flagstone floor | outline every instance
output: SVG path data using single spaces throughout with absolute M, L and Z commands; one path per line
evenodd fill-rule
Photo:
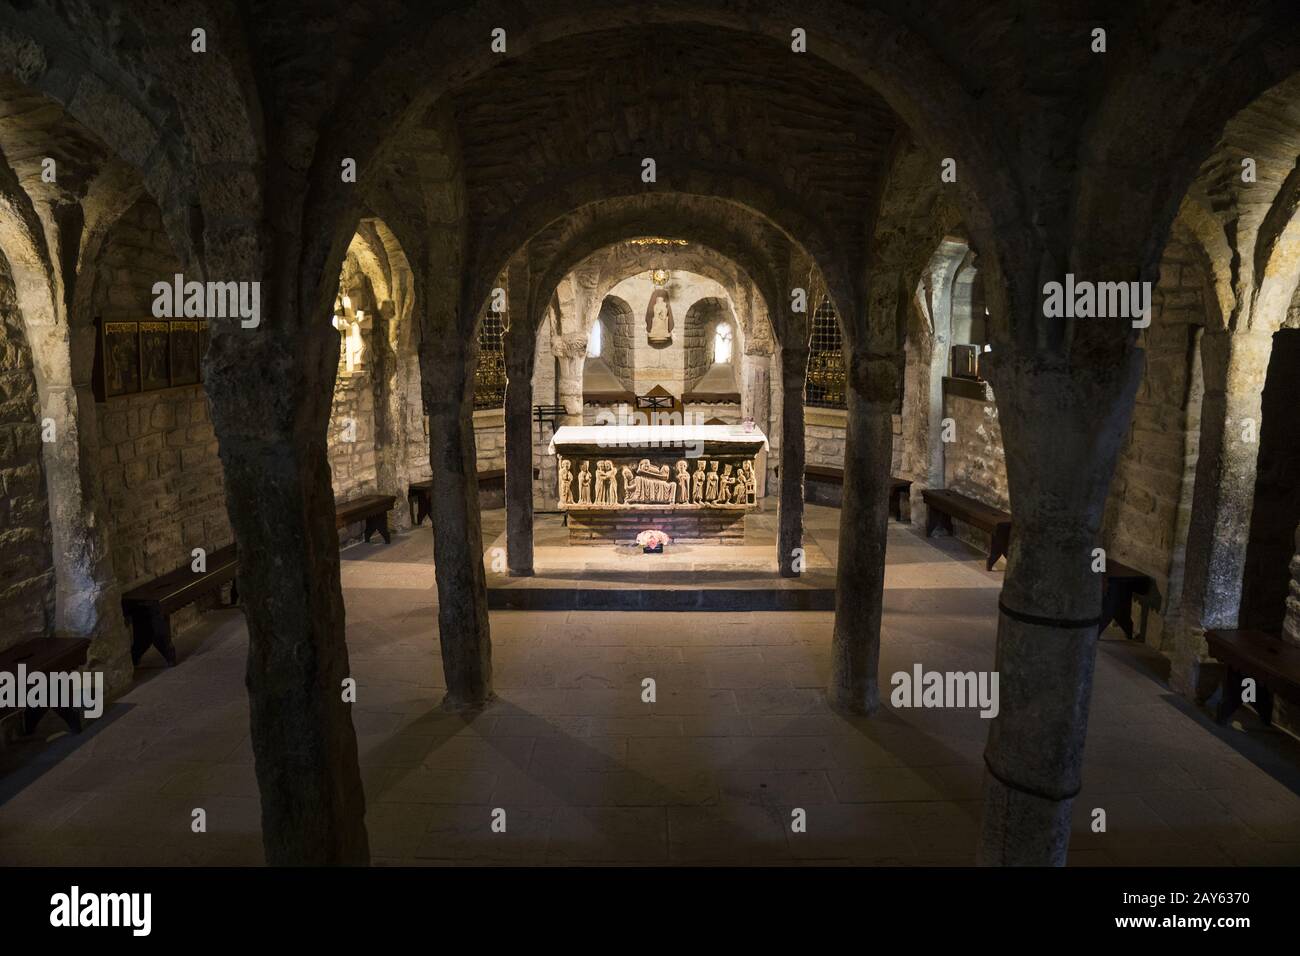
M 834 715 L 825 699 L 832 614 L 814 612 L 718 613 L 494 612 L 491 619 L 497 701 L 473 719 L 443 713 L 430 536 L 427 529 L 383 544 L 357 545 L 342 552 L 349 651 L 359 697 L 353 711 L 368 805 L 367 822 L 373 858 L 377 864 L 971 864 L 977 839 L 986 722 L 974 711 L 882 709 L 872 720 Z M 247 636 L 239 611 L 214 611 L 178 640 L 182 663 L 166 670 L 150 655 L 135 687 L 80 736 L 62 734 L 56 718 L 45 719 L 35 740 L 7 751 L 0 780 L 0 865 L 260 864 L 263 860 L 243 676 Z M 1300 864 L 1300 743 L 1245 713 L 1227 729 L 1168 691 L 1160 654 L 1110 632 L 1099 649 L 1083 790 L 1076 802 L 1071 864 Z M 906 526 L 890 525 L 881 671 L 992 669 L 1000 572 L 984 572 L 982 557 L 952 539 L 924 540 Z M 809 525 L 832 557 L 835 511 L 809 507 Z M 190 830 L 195 808 L 206 811 L 207 833 Z M 643 679 L 656 681 L 657 702 L 642 702 Z M 1096 807 L 1106 811 L 1105 833 L 1090 828 Z M 795 810 L 805 811 L 807 832 L 791 832 Z M 492 832 L 493 810 L 505 811 L 505 833 Z

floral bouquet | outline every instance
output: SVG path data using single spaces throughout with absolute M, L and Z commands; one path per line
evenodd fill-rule
M 662 553 L 665 545 L 671 543 L 671 538 L 662 531 L 651 529 L 639 533 L 635 542 L 642 547 L 645 553 Z

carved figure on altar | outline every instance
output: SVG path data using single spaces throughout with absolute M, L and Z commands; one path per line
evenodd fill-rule
M 637 466 L 637 485 L 638 501 L 650 504 L 670 504 L 675 503 L 677 484 L 670 479 L 671 471 L 669 464 L 654 465 L 647 459 L 642 459 Z
M 624 464 L 620 469 L 623 477 L 624 493 L 623 503 L 628 504 L 633 503 L 639 500 L 640 493 L 639 488 L 640 480 L 634 473 L 630 466 Z
M 572 464 L 570 460 L 561 458 L 559 464 L 559 472 L 558 476 L 559 486 L 559 501 L 561 506 L 573 504 L 572 473 Z
M 706 460 L 700 459 L 697 463 L 697 467 L 695 472 L 692 477 L 692 493 L 688 500 L 699 506 L 704 503 L 705 476 L 707 464 Z
M 741 499 L 743 503 L 752 504 L 756 503 L 757 478 L 752 461 L 746 460 L 742 466 L 740 482 L 744 485 L 744 497 Z
M 710 463 L 710 469 L 707 475 L 706 481 L 705 502 L 712 503 L 716 501 L 719 487 L 719 477 L 718 472 L 719 462 L 715 460 Z
M 579 492 L 578 504 L 592 504 L 591 493 L 592 477 L 589 467 L 589 461 L 585 460 L 581 462 L 580 472 L 578 476 Z
M 684 460 L 679 460 L 676 464 L 676 479 L 677 485 L 676 498 L 677 502 L 685 504 L 690 502 L 690 486 L 691 478 L 689 472 L 689 464 Z
M 732 473 L 734 468 L 730 463 L 724 466 L 723 473 L 720 480 L 719 503 L 728 504 L 732 502 L 736 480 Z
M 616 472 L 613 462 L 609 460 L 601 460 L 597 462 L 596 477 L 596 493 L 595 504 L 600 505 L 617 505 L 615 489 L 616 479 Z
M 647 307 L 646 318 L 647 340 L 650 345 L 657 348 L 664 348 L 671 344 L 674 325 L 667 288 L 656 288 L 651 295 Z

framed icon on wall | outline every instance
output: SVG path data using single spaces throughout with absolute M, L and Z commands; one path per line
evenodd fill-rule
M 170 374 L 170 346 L 169 323 L 164 321 L 149 321 L 139 323 L 140 361 L 141 390 L 146 391 L 168 387 L 171 383 Z

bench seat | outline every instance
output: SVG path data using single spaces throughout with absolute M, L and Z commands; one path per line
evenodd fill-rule
M 1257 692 L 1255 704 L 1258 715 L 1266 726 L 1271 724 L 1274 694 L 1293 704 L 1300 705 L 1300 648 L 1284 642 L 1279 635 L 1250 629 L 1207 630 L 1206 639 L 1210 654 L 1226 666 L 1216 720 L 1224 725 L 1242 702 L 1242 680 L 1248 677 L 1255 680 Z
M 922 492 L 923 500 L 927 507 L 927 521 L 926 536 L 930 537 L 937 526 L 942 526 L 950 534 L 954 533 L 952 523 L 955 518 L 990 535 L 990 550 L 986 564 L 987 570 L 992 570 L 998 558 L 1007 554 L 1012 525 L 1011 515 L 1007 512 L 948 489 L 927 489 Z
M 349 524 L 365 521 L 363 540 L 367 543 L 374 532 L 380 533 L 386 543 L 392 543 L 388 523 L 388 513 L 395 505 L 396 499 L 394 495 L 371 494 L 344 501 L 335 501 L 336 525 L 340 529 Z
M 133 633 L 132 658 L 136 665 L 150 646 L 157 649 L 170 666 L 176 664 L 176 654 L 171 635 L 170 615 L 228 583 L 232 583 L 232 605 L 238 601 L 236 577 L 238 562 L 235 544 L 231 544 L 207 555 L 205 571 L 195 572 L 190 563 L 124 593 L 121 602 L 124 614 L 131 624 Z
M 502 507 L 504 503 L 504 484 L 505 472 L 504 468 L 482 470 L 477 473 L 480 495 L 480 508 Z M 425 479 L 408 484 L 408 504 L 412 526 L 420 527 L 431 511 L 432 479 Z
M 39 637 L 23 642 L 0 653 L 0 671 L 17 675 L 17 668 L 21 663 L 28 674 L 38 672 L 48 674 L 59 672 L 67 673 L 81 670 L 87 659 L 90 641 L 84 638 L 71 639 L 48 637 Z M 23 733 L 29 735 L 34 732 L 46 708 L 25 708 L 23 714 Z M 81 713 L 75 709 L 59 707 L 54 709 L 73 732 L 81 731 Z M 0 707 L 0 713 L 17 710 L 17 708 Z

